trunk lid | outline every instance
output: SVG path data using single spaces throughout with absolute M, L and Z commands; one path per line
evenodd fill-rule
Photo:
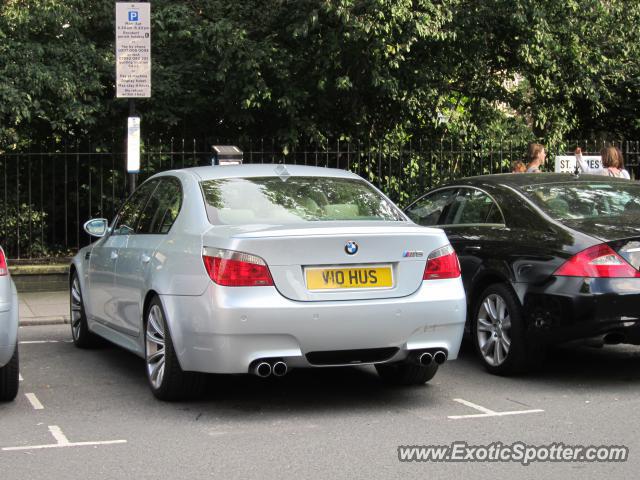
M 305 301 L 353 300 L 409 296 L 420 287 L 428 254 L 449 243 L 443 230 L 419 227 L 409 223 L 367 222 L 367 226 L 358 226 L 350 222 L 310 222 L 299 225 L 253 227 L 215 227 L 203 239 L 204 246 L 226 248 L 259 256 L 267 263 L 277 289 L 284 296 L 292 300 Z M 355 242 L 358 251 L 354 254 L 349 254 L 346 247 L 349 242 Z M 388 272 L 390 285 L 376 286 L 372 279 L 383 283 Z M 220 244 L 222 229 L 226 230 L 227 245 Z M 361 283 L 370 284 L 373 288 L 363 288 Z M 346 282 L 340 286 L 341 275 Z
M 638 224 L 639 217 L 632 218 L 636 221 L 626 221 L 631 219 L 626 219 L 625 216 L 615 216 L 613 217 L 604 217 L 570 220 L 563 220 L 562 223 L 572 229 L 597 238 L 606 242 L 629 238 L 640 237 L 640 224 Z
M 574 230 L 594 237 L 605 242 L 636 269 L 640 270 L 640 227 L 624 221 L 624 217 L 603 217 L 595 219 L 585 219 L 564 221 L 563 223 Z

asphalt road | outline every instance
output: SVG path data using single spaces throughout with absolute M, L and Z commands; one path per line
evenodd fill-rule
M 467 347 L 459 360 L 447 363 L 427 386 L 414 388 L 391 388 L 382 384 L 372 368 L 297 370 L 283 378 L 265 380 L 247 376 L 210 376 L 207 394 L 200 400 L 180 403 L 163 403 L 155 400 L 148 389 L 142 360 L 113 346 L 90 351 L 76 349 L 70 342 L 69 325 L 21 327 L 21 389 L 16 402 L 0 405 L 0 477 L 4 479 L 126 479 L 130 478 L 249 479 L 382 478 L 387 479 L 468 478 L 635 478 L 640 464 L 640 395 L 640 348 L 624 347 L 565 349 L 554 352 L 539 373 L 520 378 L 497 378 L 484 373 Z M 446 444 L 462 440 L 474 445 L 521 442 L 538 445 L 560 442 L 569 445 L 628 445 L 630 459 L 624 463 L 538 463 L 526 466 L 515 463 L 401 463 L 398 459 L 398 445 Z M 486 409 L 500 413 L 480 416 Z M 55 444 L 55 448 L 32 448 Z

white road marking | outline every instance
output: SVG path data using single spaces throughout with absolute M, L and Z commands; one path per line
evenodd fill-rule
M 40 410 L 44 409 L 44 407 L 40 401 L 38 399 L 34 393 L 25 393 L 26 398 L 27 398 L 35 410 Z
M 540 413 L 545 411 L 541 409 L 534 409 L 532 410 L 516 411 L 500 412 L 496 412 L 492 414 L 482 414 L 460 415 L 449 416 L 446 418 L 455 420 L 458 419 L 484 418 L 487 417 L 495 417 L 515 415 L 525 414 Z
M 496 412 L 487 408 L 481 406 L 465 400 L 461 399 L 457 398 L 459 399 L 452 399 L 455 401 L 464 405 L 482 412 L 486 414 L 495 414 Z
M 458 415 L 448 416 L 448 418 L 453 420 L 462 419 L 494 417 L 527 414 L 538 413 L 545 412 L 541 409 L 536 409 L 513 411 L 498 412 L 462 399 L 458 398 L 453 400 L 457 402 L 481 412 L 480 414 Z
M 21 374 L 20 372 L 19 374 L 19 381 L 24 381 L 24 379 Z
M 59 343 L 59 341 L 57 340 L 33 340 L 31 341 L 21 341 L 18 343 L 23 344 L 40 344 L 55 343 Z
M 49 430 L 55 439 L 58 445 L 66 445 L 70 444 L 69 440 L 67 438 L 58 426 L 54 425 L 48 427 Z
M 53 425 L 47 427 L 56 441 L 56 443 L 51 444 L 28 446 L 6 447 L 2 448 L 3 451 L 33 450 L 38 449 L 65 448 L 63 447 L 93 446 L 106 445 L 127 443 L 127 440 L 94 441 L 86 442 L 70 442 L 61 430 L 59 426 Z

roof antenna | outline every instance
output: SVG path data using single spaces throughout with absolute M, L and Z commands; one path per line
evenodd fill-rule
M 283 182 L 286 182 L 290 175 L 291 175 L 289 171 L 287 170 L 286 166 L 282 164 L 278 164 L 275 168 L 274 171 Z

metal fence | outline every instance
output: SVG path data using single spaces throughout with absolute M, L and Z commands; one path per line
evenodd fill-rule
M 0 242 L 11 259 L 26 259 L 69 255 L 91 241 L 81 227 L 87 219 L 97 217 L 113 218 L 129 190 L 124 149 L 113 146 L 109 148 L 77 142 L 69 143 L 57 142 L 33 151 L 0 154 Z M 139 183 L 158 171 L 211 164 L 212 144 L 235 144 L 244 151 L 244 163 L 283 163 L 348 169 L 371 181 L 401 206 L 433 186 L 458 177 L 508 172 L 512 162 L 523 158 L 527 146 L 510 142 L 468 144 L 453 140 L 430 142 L 415 141 L 402 145 L 391 145 L 381 142 L 334 141 L 322 144 L 304 143 L 295 148 L 287 147 L 270 140 L 249 141 L 152 139 L 144 142 Z M 636 141 L 611 142 L 620 147 L 624 154 L 627 167 L 635 178 L 640 178 L 640 142 Z M 605 142 L 582 141 L 565 143 L 574 146 L 580 144 L 585 154 L 599 152 Z M 565 152 L 562 148 L 549 151 L 549 158 Z

